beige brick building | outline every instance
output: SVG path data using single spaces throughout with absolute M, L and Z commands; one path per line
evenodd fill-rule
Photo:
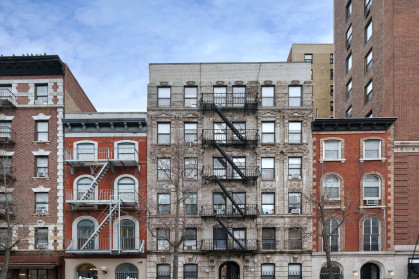
M 313 90 L 313 118 L 329 118 L 333 117 L 333 44 L 293 44 L 289 52 L 288 62 L 307 62 L 311 63 L 311 67 Z
M 147 278 L 172 278 L 174 270 L 173 259 L 180 265 L 177 274 L 182 278 L 206 278 L 274 278 L 311 278 L 311 241 L 306 233 L 311 231 L 310 209 L 303 199 L 311 189 L 312 155 L 311 121 L 312 117 L 312 83 L 310 79 L 310 63 L 194 63 L 190 64 L 150 64 L 150 74 L 148 88 L 148 199 Z

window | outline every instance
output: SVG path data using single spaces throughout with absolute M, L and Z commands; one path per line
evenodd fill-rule
M 196 250 L 197 248 L 197 229 L 195 228 L 189 228 L 185 229 L 185 234 L 184 245 L 183 249 L 186 250 Z
M 262 132 L 262 138 L 261 136 L 262 142 L 263 143 L 274 143 L 275 141 L 275 122 L 262 122 L 261 128 Z
M 158 168 L 157 175 L 157 179 L 160 180 L 169 180 L 171 177 L 171 159 L 169 158 L 158 158 L 157 161 Z
M 262 249 L 273 250 L 275 250 L 276 247 L 275 242 L 276 242 L 275 237 L 275 228 L 262 228 Z
M 48 177 L 48 157 L 46 156 L 37 156 L 36 159 L 36 177 Z
M 246 97 L 245 93 L 246 91 L 246 87 L 244 86 L 233 86 L 233 94 L 232 99 L 233 103 L 233 107 L 242 107 L 245 105 Z
M 37 249 L 47 249 L 48 247 L 48 228 L 35 228 L 35 244 Z
M 332 218 L 326 221 L 326 226 L 325 228 L 327 232 L 328 237 L 329 247 L 330 251 L 334 252 L 335 251 L 339 251 L 339 231 L 340 231 L 339 227 L 339 223 L 336 219 Z
M 238 130 L 239 134 L 244 138 L 246 138 L 246 123 L 244 122 L 234 122 L 233 124 L 234 128 Z M 232 135 L 233 142 L 237 143 L 241 143 L 241 141 L 237 135 L 233 132 Z
M 226 123 L 223 122 L 219 123 L 215 123 L 217 122 L 213 123 L 214 135 L 214 140 L 218 142 L 219 143 L 226 143 L 227 136 Z
M 84 278 L 89 279 L 87 278 L 94 279 L 98 279 L 98 274 L 97 269 L 95 266 L 88 264 L 84 264 L 79 267 L 77 271 L 77 278 L 80 279 Z M 33 279 L 37 278 L 35 277 L 33 277 Z M 40 278 L 39 276 L 38 278 Z M 119 277 L 118 279 L 120 279 Z
M 197 94 L 198 88 L 196 87 L 185 87 L 184 90 L 185 94 L 184 103 L 185 107 L 197 107 Z
M 246 249 L 246 229 L 233 229 L 233 233 L 234 237 L 238 240 L 238 244 L 236 241 L 233 241 L 233 248 L 236 250 L 243 250 L 243 248 Z M 239 244 L 240 242 L 241 246 Z
M 346 112 L 346 118 L 352 118 L 352 106 L 348 108 Z
M 380 223 L 378 219 L 374 218 L 369 218 L 364 221 L 363 238 L 363 250 L 366 251 L 379 251 L 380 249 Z
M 333 111 L 334 110 L 333 103 L 334 105 L 333 101 L 330 101 L 330 110 Z
M 76 146 L 76 159 L 79 160 L 83 161 L 94 160 L 96 156 L 95 151 L 96 151 L 94 143 L 78 143 Z
M 372 35 L 372 20 L 370 20 L 367 24 L 364 31 L 365 31 L 365 42 L 368 42 Z
M 196 215 L 197 213 L 197 194 L 195 193 L 187 193 L 185 199 L 185 210 L 187 215 Z
M 5 156 L 2 158 L 0 158 L 0 177 L 3 177 L 5 174 L 6 176 L 7 177 L 11 177 L 13 174 L 13 161 L 11 156 Z
M 2 250 L 6 248 L 8 248 L 6 247 L 10 244 L 8 244 L 8 229 L 6 228 L 0 228 L 0 249 Z M 0 88 L 1 90 L 1 86 Z
M 226 106 L 227 100 L 227 87 L 223 86 L 215 86 L 213 87 L 214 97 L 214 101 L 215 105 L 220 106 Z
M 372 80 L 370 80 L 367 85 L 366 85 L 364 90 L 365 92 L 365 103 L 367 103 L 370 99 L 371 101 L 373 90 L 373 84 Z
M 336 199 L 340 199 L 340 179 L 336 176 L 332 175 L 328 175 L 324 180 L 323 185 L 323 194 L 325 199 L 328 200 Z
M 328 140 L 323 142 L 323 158 L 327 160 L 329 159 L 333 160 L 334 159 L 341 159 L 341 142 L 337 140 Z
M 11 137 L 13 136 L 12 125 L 12 121 L 0 121 L 0 138 L 3 138 L 9 140 L 13 139 L 15 137 Z M 0 101 L 2 100 L 0 94 Z
M 372 2 L 372 0 L 363 0 L 365 1 L 365 5 L 364 10 L 365 8 L 364 12 L 366 16 L 367 16 L 370 10 Z
M 241 172 L 245 175 L 246 175 L 246 158 L 244 157 L 233 157 L 233 162 Z M 239 173 L 235 170 L 233 168 L 233 178 L 236 179 L 241 179 L 241 177 Z
M 157 106 L 160 107 L 170 107 L 171 105 L 171 88 L 169 87 L 159 87 L 158 90 L 158 95 Z
M 48 86 L 47 84 L 44 84 L 40 85 L 35 85 L 35 103 L 42 104 L 46 104 L 48 101 Z
M 184 141 L 187 142 L 196 143 L 198 138 L 197 131 L 197 123 L 184 123 Z
M 48 193 L 35 193 L 35 213 L 40 214 L 47 214 L 48 212 Z
M 311 69 L 310 80 L 313 80 L 313 69 Z
M 333 96 L 334 90 L 333 85 L 330 85 L 330 95 Z
M 137 158 L 136 153 L 135 143 L 127 142 L 122 142 L 117 144 L 117 159 L 122 160 L 136 160 Z
M 372 49 L 370 49 L 365 58 L 366 72 L 367 72 L 371 69 L 372 63 L 372 58 L 373 56 Z
M 302 238 L 301 229 L 299 228 L 289 228 L 288 241 L 289 242 L 288 245 L 290 250 L 301 250 L 302 248 Z
M 333 277 L 331 278 L 335 279 L 339 279 L 343 278 L 343 274 L 342 276 L 339 266 L 335 265 L 332 265 L 331 270 L 332 268 Z M 326 265 L 325 265 L 321 268 L 320 275 L 320 279 L 327 279 L 328 277 L 328 270 Z
M 80 178 L 77 182 L 77 200 L 80 200 L 84 195 L 91 187 L 93 183 L 93 179 L 89 177 L 82 177 L 84 178 Z M 85 197 L 85 199 L 92 200 L 94 200 L 96 195 L 95 196 L 96 188 L 91 195 L 87 197 Z
M 170 238 L 170 230 L 168 229 L 157 229 L 157 250 L 170 250 L 170 246 L 169 242 Z
M 368 118 L 373 118 L 373 112 L 372 111 L 373 110 L 369 111 L 365 117 Z
M 185 264 L 184 267 L 184 273 L 183 278 L 186 279 L 197 279 L 198 277 L 198 265 L 194 264 Z
M 332 52 L 330 55 L 330 64 L 333 64 L 334 57 Z
M 365 177 L 363 182 L 364 186 L 364 200 L 379 200 L 381 196 L 380 193 L 381 184 L 381 180 L 378 176 L 374 175 L 369 175 Z
M 351 96 L 352 90 L 352 80 L 349 80 L 349 81 L 346 86 L 347 96 L 348 100 Z
M 216 250 L 226 250 L 227 248 L 227 230 L 223 228 L 213 228 L 213 249 Z
M 7 214 L 7 213 L 11 214 L 13 209 L 12 206 L 13 202 L 13 198 L 12 193 L 7 193 L 4 192 L 0 193 L 0 209 Z
M 351 0 L 349 0 L 346 6 L 346 18 L 347 20 L 350 16 L 352 12 L 352 4 Z
M 227 174 L 227 162 L 225 158 L 223 157 L 214 157 L 213 160 L 213 174 L 219 178 L 221 179 L 225 179 Z
M 301 206 L 301 193 L 288 193 L 288 213 L 295 214 L 300 214 L 302 213 Z
M 158 264 L 157 267 L 157 279 L 170 279 L 171 277 L 170 269 L 170 265 L 166 264 Z
M 234 201 L 243 212 L 245 212 L 246 204 L 246 193 L 233 193 L 232 196 Z M 240 213 L 237 208 L 233 205 L 232 206 L 232 211 L 234 215 L 236 215 L 240 214 Z
M 87 243 L 90 237 L 93 233 L 95 228 L 94 223 L 90 220 L 81 220 L 77 225 L 77 233 L 78 249 L 82 249 L 93 250 L 95 247 L 95 238 L 93 238 Z
M 197 179 L 198 169 L 198 165 L 197 158 L 184 158 L 184 178 L 187 179 Z
M 368 140 L 364 141 L 364 158 L 367 159 L 377 159 L 381 158 L 381 141 L 379 140 Z
M 170 214 L 171 210 L 171 203 L 170 205 L 171 199 L 170 194 L 158 194 L 158 213 L 161 214 Z
M 347 49 L 349 47 L 352 40 L 352 25 L 350 25 L 346 33 L 346 45 Z
M 302 279 L 302 269 L 300 264 L 288 264 L 288 279 Z
M 226 198 L 224 194 L 222 193 L 213 193 L 213 205 L 214 215 L 225 215 L 226 213 Z
M 136 266 L 132 264 L 128 263 L 124 263 L 117 266 L 117 268 L 115 270 L 115 279 L 128 279 L 130 278 L 135 279 L 139 278 L 138 274 L 138 270 Z
M 349 54 L 349 55 L 346 60 L 346 72 L 349 73 L 350 69 L 351 71 L 352 63 L 352 54 Z
M 333 70 L 334 69 L 330 69 L 330 80 L 333 80 L 334 75 Z
M 290 143 L 301 143 L 302 137 L 302 123 L 300 122 L 289 122 L 288 133 L 288 139 Z
M 133 202 L 136 200 L 135 191 L 135 180 L 129 177 L 123 177 L 118 180 L 117 187 L 117 192 L 119 199 L 121 199 L 125 202 Z
M 274 87 L 272 86 L 263 86 L 262 89 L 262 106 L 264 107 L 269 106 L 273 106 L 275 105 L 274 98 Z
M 262 264 L 261 269 L 261 279 L 275 279 L 275 265 L 273 264 Z
M 133 221 L 129 220 L 122 220 L 120 223 L 120 246 L 122 250 L 134 250 L 135 248 L 135 224 Z
M 275 206 L 275 194 L 273 193 L 262 193 L 261 200 L 262 198 L 262 214 L 274 214 L 275 212 L 274 208 Z
M 313 54 L 304 54 L 304 62 L 312 63 L 313 61 Z
M 170 144 L 171 138 L 171 124 L 169 123 L 157 123 L 157 143 L 160 144 Z
M 36 124 L 36 141 L 48 141 L 48 121 L 37 121 Z
M 301 163 L 301 158 L 299 157 L 289 157 L 288 160 L 288 178 L 291 179 L 301 179 L 301 172 L 302 168 Z
M 275 179 L 275 158 L 261 158 L 261 172 L 262 180 L 270 180 Z
M 301 96 L 302 87 L 300 86 L 289 86 L 289 106 L 295 107 L 297 106 L 301 106 Z

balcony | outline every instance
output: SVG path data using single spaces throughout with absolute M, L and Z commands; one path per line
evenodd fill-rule
M 259 167 L 254 166 L 242 168 L 239 168 L 244 175 L 243 179 L 231 166 L 226 163 L 228 167 L 220 169 L 215 169 L 212 167 L 204 166 L 201 173 L 203 179 L 207 180 L 212 181 L 216 178 L 222 181 L 256 181 L 260 175 Z
M 230 239 L 226 239 L 224 240 L 202 240 L 200 250 L 203 252 L 227 252 L 248 253 L 255 252 L 259 250 L 259 245 L 258 240 L 239 240 L 244 248 L 243 250 L 234 240 Z
M 102 163 L 111 162 L 113 166 L 138 166 L 138 152 L 136 149 L 132 148 L 125 150 L 120 150 L 113 148 L 95 148 L 83 149 L 79 150 L 75 147 L 70 149 L 65 149 L 65 161 L 71 166 L 84 166 L 93 163 Z
M 111 254 L 128 253 L 144 253 L 144 240 L 142 240 L 137 237 L 120 237 L 119 242 L 120 248 L 118 248 L 118 239 L 107 238 L 98 236 L 100 237 L 93 240 L 87 245 L 82 250 L 81 248 L 88 239 L 87 238 L 71 239 L 65 239 L 66 253 L 83 254 L 102 254 L 107 253 Z
M 247 92 L 245 93 L 222 93 L 218 94 L 210 93 L 202 93 L 200 101 L 200 109 L 212 111 L 214 108 L 216 106 L 222 109 L 235 110 L 250 110 L 255 111 L 258 107 L 258 93 L 251 93 Z
M 0 88 L 0 108 L 7 107 L 15 107 L 16 105 L 16 96 L 7 88 Z
M 101 205 L 106 204 L 104 205 L 114 204 L 120 202 L 122 207 L 138 207 L 138 193 L 134 191 L 119 191 L 119 197 L 120 201 L 118 200 L 118 196 L 115 196 L 115 191 L 112 189 L 100 189 L 95 191 L 89 198 L 81 200 L 79 199 L 86 193 L 83 191 L 79 191 L 76 194 L 74 190 L 68 189 L 65 192 L 65 197 L 66 203 L 77 206 Z M 92 209 L 90 207 L 86 209 Z
M 5 164 L 3 165 L 0 161 L 0 181 L 9 181 L 15 179 L 14 175 L 13 174 L 13 166 L 9 164 Z
M 0 126 L 0 143 L 7 144 L 14 144 L 15 142 L 16 133 L 9 127 L 7 126 Z
M 255 146 L 258 144 L 259 136 L 257 129 L 238 129 L 240 133 L 244 138 L 246 140 L 242 141 L 234 133 L 231 129 L 222 130 L 218 129 L 203 129 L 201 137 L 202 145 L 207 146 L 205 145 L 213 146 L 215 141 L 220 145 L 241 146 Z
M 203 206 L 201 207 L 200 216 L 204 218 L 217 216 L 223 218 L 241 218 L 245 217 L 250 218 L 256 218 L 260 213 L 257 205 L 239 205 L 240 209 L 244 212 L 244 216 L 242 216 L 238 210 L 232 205 L 228 206 L 222 205 L 217 205 L 213 206 Z

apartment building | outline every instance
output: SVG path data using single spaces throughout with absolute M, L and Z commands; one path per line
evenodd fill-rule
M 417 1 L 412 0 L 394 1 L 377 1 L 373 0 L 357 1 L 344 1 L 334 0 L 334 6 L 335 84 L 335 116 L 339 118 L 346 117 L 398 117 L 395 127 L 395 183 L 394 187 L 395 207 L 395 250 L 398 255 L 404 255 L 407 267 L 408 257 L 414 256 L 415 245 L 419 232 L 419 218 L 418 213 L 419 199 L 418 195 L 411 195 L 416 191 L 418 178 L 419 160 L 419 117 L 418 92 L 419 82 L 417 76 L 418 69 L 417 48 L 419 35 L 417 31 L 418 21 L 417 11 L 418 5 Z M 417 275 L 419 271 L 419 258 L 413 266 Z
M 332 118 L 334 107 L 333 99 L 334 83 L 333 85 L 334 75 L 333 70 L 334 60 L 333 53 L 334 49 L 333 44 L 293 44 L 290 50 L 287 62 L 306 62 L 311 63 L 311 76 L 313 88 L 313 118 Z
M 63 202 L 64 182 L 63 162 L 64 158 L 64 138 L 62 120 L 65 112 L 95 112 L 94 108 L 67 66 L 55 55 L 44 55 L 42 56 L 0 57 L 0 173 L 1 177 L 0 196 L 0 249 L 3 250 L 0 257 L 0 262 L 4 262 L 6 254 L 10 253 L 8 278 L 64 278 L 60 256 L 63 252 L 64 222 L 64 206 Z
M 171 278 L 175 272 L 181 278 L 203 278 L 311 278 L 311 238 L 306 235 L 311 231 L 310 206 L 303 198 L 311 191 L 312 146 L 311 129 L 312 111 L 312 83 L 309 63 L 285 63 L 213 63 L 149 64 L 148 102 L 148 223 L 149 229 L 147 251 L 147 278 Z
M 397 118 L 353 118 L 351 119 L 317 119 L 312 123 L 313 137 L 313 196 L 316 202 L 313 206 L 313 278 L 327 278 L 327 271 L 325 253 L 326 249 L 330 250 L 334 267 L 334 278 L 407 278 L 406 263 L 400 258 L 395 258 L 394 251 L 394 148 L 394 123 Z M 329 247 L 324 247 L 326 240 Z
M 146 120 L 146 113 L 74 113 L 66 114 L 63 123 L 65 130 L 65 243 L 65 273 L 67 278 L 110 278 L 114 279 L 141 278 L 146 277 L 146 268 L 145 241 L 147 232 L 146 225 L 147 157 Z

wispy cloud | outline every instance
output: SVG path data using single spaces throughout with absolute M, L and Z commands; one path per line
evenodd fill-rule
M 257 2 L 248 0 L 159 0 L 147 1 L 125 0 L 58 1 L 2 0 L 0 4 L 0 16 L 3 20 L 0 30 L 0 53 L 4 55 L 34 53 L 59 54 L 63 61 L 67 62 L 78 80 L 99 111 L 133 111 L 146 109 L 146 93 L 148 78 L 148 62 L 215 62 L 238 61 L 285 61 L 292 43 L 332 43 L 332 0 L 315 1 L 307 0 L 266 0 Z

